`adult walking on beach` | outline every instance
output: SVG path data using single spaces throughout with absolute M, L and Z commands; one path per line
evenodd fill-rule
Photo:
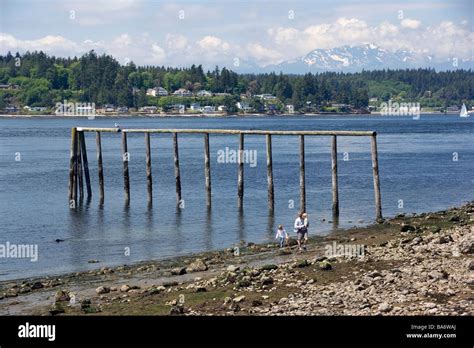
M 308 238 L 308 232 L 309 224 L 308 215 L 306 212 L 302 214 L 303 222 L 303 226 L 302 230 L 303 236 L 303 249 L 306 250 L 306 246 Z
M 302 252 L 301 243 L 304 238 L 304 222 L 303 213 L 299 213 L 295 221 L 294 226 L 294 232 L 297 233 L 298 252 Z

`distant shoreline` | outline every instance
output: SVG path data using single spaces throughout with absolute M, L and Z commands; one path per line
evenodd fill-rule
M 220 113 L 218 114 L 130 114 L 108 115 L 81 116 L 77 115 L 73 116 L 53 115 L 17 114 L 0 114 L 0 118 L 43 118 L 74 119 L 93 119 L 97 118 L 101 119 L 112 118 L 168 118 L 172 117 L 197 118 L 223 118 L 268 117 L 293 117 L 308 116 L 312 117 L 329 116 L 382 116 L 380 112 L 373 112 L 369 114 L 347 113 L 317 113 L 295 114 L 281 114 L 271 115 L 255 113 L 243 114 L 231 114 L 229 115 Z M 422 115 L 430 115 L 449 116 L 460 117 L 457 113 L 425 112 L 421 112 Z M 410 115 L 394 116 L 395 117 L 414 117 Z M 389 114 L 385 117 L 391 117 Z

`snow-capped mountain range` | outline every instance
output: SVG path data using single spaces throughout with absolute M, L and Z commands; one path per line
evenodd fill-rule
M 437 70 L 474 69 L 474 57 L 468 60 L 464 60 L 452 58 L 443 60 L 437 60 L 434 56 L 427 54 L 420 54 L 413 51 L 403 50 L 391 51 L 370 43 L 356 46 L 342 46 L 331 49 L 316 49 L 310 52 L 306 55 L 297 59 L 283 62 L 279 64 L 267 66 L 261 70 L 268 72 L 273 71 L 277 72 L 281 71 L 285 73 L 298 73 L 331 71 L 354 72 L 364 70 L 416 68 L 434 68 Z

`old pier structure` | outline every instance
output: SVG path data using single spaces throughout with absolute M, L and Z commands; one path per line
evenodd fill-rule
M 223 134 L 239 136 L 239 155 L 244 152 L 244 135 L 261 135 L 266 137 L 266 153 L 268 200 L 268 209 L 273 212 L 275 198 L 274 189 L 272 151 L 272 136 L 299 136 L 299 153 L 300 211 L 306 211 L 305 156 L 305 137 L 312 136 L 326 136 L 331 138 L 332 180 L 332 212 L 335 217 L 339 216 L 339 207 L 337 153 L 337 138 L 344 136 L 365 136 L 371 138 L 371 152 L 376 220 L 382 219 L 382 212 L 377 148 L 376 131 L 282 131 L 260 130 L 232 130 L 210 129 L 129 129 L 107 128 L 87 128 L 79 127 L 71 129 L 70 165 L 69 174 L 69 199 L 71 206 L 76 206 L 76 202 L 84 196 L 84 181 L 86 186 L 87 197 L 92 198 L 92 192 L 89 171 L 89 164 L 84 133 L 89 132 L 95 133 L 96 139 L 96 154 L 98 165 L 99 203 L 104 204 L 104 175 L 102 159 L 101 133 L 107 132 L 121 134 L 125 204 L 130 205 L 130 183 L 128 162 L 129 158 L 127 143 L 127 133 L 143 133 L 146 153 L 146 166 L 147 200 L 150 205 L 153 200 L 153 186 L 150 137 L 152 133 L 171 133 L 173 141 L 176 199 L 178 206 L 182 199 L 178 139 L 178 134 L 202 134 L 204 145 L 204 169 L 206 196 L 206 205 L 211 208 L 211 172 L 209 138 L 211 134 Z M 244 198 L 244 166 L 243 159 L 239 158 L 238 164 L 237 187 L 237 204 L 239 208 L 243 208 Z

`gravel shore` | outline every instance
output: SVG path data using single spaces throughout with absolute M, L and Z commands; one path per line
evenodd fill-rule
M 461 207 L 435 213 L 402 215 L 379 224 L 337 232 L 325 237 L 315 237 L 310 240 L 307 251 L 298 253 L 294 245 L 279 249 L 275 244 L 259 245 L 248 243 L 239 248 L 239 254 L 230 249 L 157 262 L 148 262 L 137 265 L 108 268 L 51 278 L 31 279 L 0 283 L 0 314 L 79 315 L 395 315 L 474 315 L 474 202 Z

